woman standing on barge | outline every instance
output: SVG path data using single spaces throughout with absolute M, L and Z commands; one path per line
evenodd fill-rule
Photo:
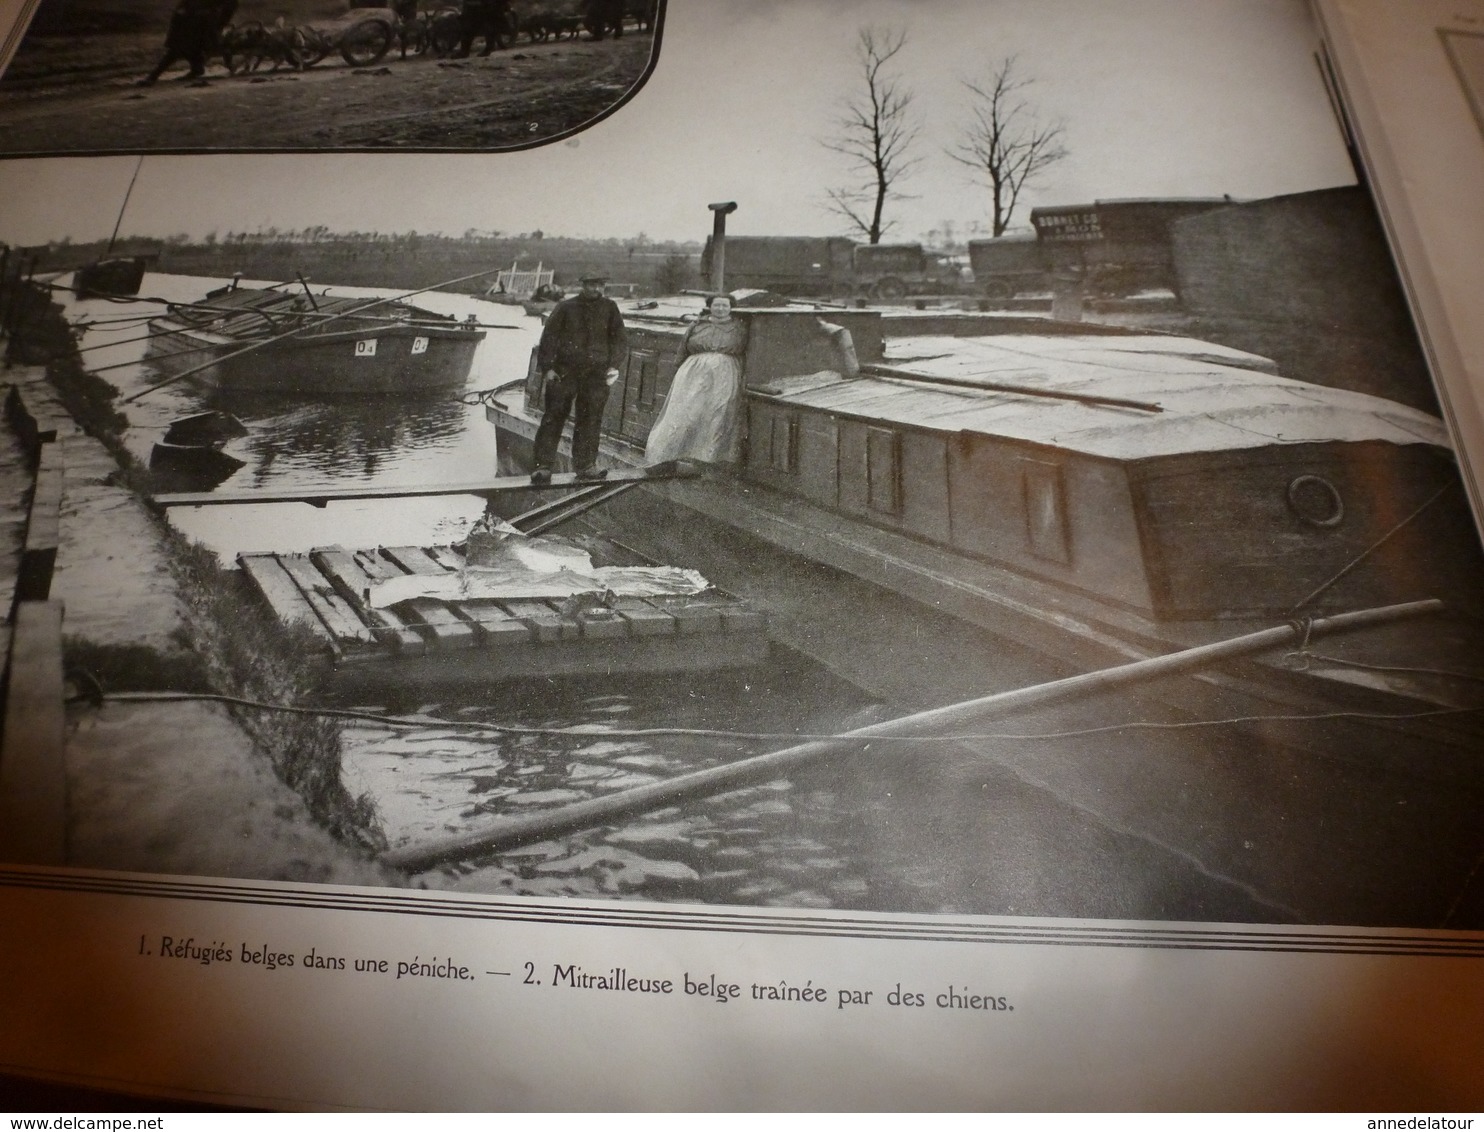
M 711 298 L 708 313 L 689 328 L 681 342 L 682 362 L 673 379 L 665 404 L 649 435 L 644 453 L 649 464 L 683 459 L 714 463 L 734 463 L 740 458 L 741 422 L 742 359 L 747 345 L 747 325 L 732 316 L 730 298 L 724 295 Z

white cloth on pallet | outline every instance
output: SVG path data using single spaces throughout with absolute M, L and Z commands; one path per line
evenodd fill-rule
M 508 600 L 564 599 L 585 593 L 610 594 L 619 597 L 647 597 L 696 594 L 708 589 L 709 582 L 698 571 L 668 566 L 595 566 L 588 552 L 561 539 L 526 536 L 504 522 L 482 522 L 467 536 L 465 568 L 440 574 L 412 574 L 376 581 L 367 589 L 366 602 L 372 608 L 384 608 L 421 597 L 452 601 L 485 599 Z

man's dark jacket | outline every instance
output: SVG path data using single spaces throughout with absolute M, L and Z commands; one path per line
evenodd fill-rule
M 617 305 L 607 297 L 579 295 L 561 302 L 548 317 L 537 351 L 538 368 L 543 372 L 555 370 L 559 375 L 577 377 L 622 367 L 627 353 L 626 332 Z

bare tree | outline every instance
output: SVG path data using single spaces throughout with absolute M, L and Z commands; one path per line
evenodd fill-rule
M 864 89 L 847 99 L 832 124 L 833 132 L 820 144 L 846 158 L 861 182 L 855 185 L 827 190 L 827 208 L 846 219 L 870 244 L 878 244 L 890 224 L 883 216 L 889 198 L 902 195 L 896 187 L 918 162 L 908 153 L 920 129 L 911 109 L 913 94 L 890 70 L 889 66 L 907 42 L 907 29 L 866 26 L 859 30 L 855 52 Z
M 1020 78 L 1016 73 L 1016 58 L 1012 56 L 1005 58 L 985 83 L 964 80 L 962 84 L 969 93 L 968 119 L 960 130 L 958 143 L 947 150 L 949 157 L 975 170 L 986 181 L 991 197 L 992 235 L 1002 236 L 1009 226 L 1024 187 L 1047 168 L 1068 155 L 1062 144 L 1065 126 L 1059 121 L 1044 122 L 1024 95 L 1035 80 Z

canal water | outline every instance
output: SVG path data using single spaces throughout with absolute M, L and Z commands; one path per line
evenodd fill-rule
M 415 844 L 468 832 L 497 816 L 530 813 L 787 745 L 791 734 L 826 734 L 881 717 L 862 692 L 785 653 L 767 668 L 745 673 L 602 682 L 547 682 L 453 694 L 444 699 L 343 704 L 375 713 L 414 713 L 428 722 L 415 728 L 348 724 L 344 732 L 344 775 L 351 792 L 372 796 L 390 845 Z M 941 865 L 912 859 L 922 847 L 896 847 L 881 860 L 879 814 L 866 818 L 893 783 L 837 762 L 688 805 L 509 852 L 433 868 L 414 879 L 425 887 L 492 893 L 665 899 L 814 908 L 968 910 Z M 475 394 L 522 376 L 541 324 L 517 308 L 466 296 L 429 293 L 411 301 L 460 318 L 472 315 L 491 327 L 477 353 L 465 391 L 417 400 L 313 400 L 227 394 L 187 380 L 167 384 L 122 407 L 130 423 L 124 442 L 144 463 L 170 420 L 208 408 L 232 411 L 249 430 L 225 450 L 245 462 L 218 490 L 430 484 L 475 480 L 493 474 L 495 437 Z M 319 546 L 433 545 L 455 542 L 484 509 L 476 496 L 398 501 L 178 509 L 171 520 L 230 564 L 241 551 L 304 551 Z M 158 302 L 71 301 L 69 318 L 89 324 L 81 339 L 86 364 L 130 397 L 163 378 L 144 358 L 145 319 L 161 310 Z M 141 295 L 173 301 L 196 301 L 225 280 L 150 274 Z M 622 731 L 655 727 L 772 733 L 768 741 L 692 737 L 626 738 Z M 579 734 L 501 737 L 454 727 L 476 723 L 579 730 Z M 330 288 L 332 295 L 390 294 L 359 288 Z M 905 781 L 895 787 L 899 800 L 912 791 Z
M 1317 757 L 1255 738 L 1255 731 L 1195 724 L 1172 707 L 1125 695 L 998 721 L 981 739 L 860 746 L 759 784 L 504 853 L 474 856 L 413 877 L 423 887 L 495 894 L 663 900 L 803 908 L 1216 921 L 1431 924 L 1454 898 L 1452 882 L 1477 856 L 1477 793 L 1421 781 L 1405 763 L 1358 762 L 1337 746 Z M 502 816 L 524 815 L 790 745 L 801 735 L 831 734 L 901 712 L 777 646 L 770 666 L 742 673 L 606 682 L 545 682 L 335 705 L 417 717 L 418 726 L 344 725 L 344 776 L 352 792 L 372 797 L 390 846 L 418 845 L 471 832 Z M 415 401 L 288 400 L 225 395 L 183 380 L 121 405 L 131 423 L 125 441 L 144 461 L 170 420 L 211 407 L 236 413 L 249 432 L 226 447 L 245 464 L 220 485 L 225 490 L 465 483 L 495 472 L 495 436 L 475 395 L 523 376 L 540 324 L 516 308 L 467 296 L 425 294 L 417 303 L 491 326 L 463 391 Z M 230 564 L 240 552 L 455 543 L 484 509 L 478 497 L 352 503 L 176 509 L 171 520 Z M 863 642 L 892 638 L 891 662 L 918 674 L 949 702 L 1052 678 L 1046 660 L 945 618 L 934 631 L 924 610 L 896 629 L 868 586 L 819 569 L 798 580 L 797 599 L 824 585 L 833 604 L 860 609 L 839 631 Z M 70 317 L 92 321 L 82 338 L 86 362 L 130 397 L 161 379 L 143 360 L 145 323 L 158 303 L 73 302 Z M 146 276 L 144 295 L 193 301 L 224 281 L 154 275 Z M 731 736 L 630 734 L 650 728 L 721 731 Z M 492 725 L 538 729 L 517 735 L 494 733 Z

